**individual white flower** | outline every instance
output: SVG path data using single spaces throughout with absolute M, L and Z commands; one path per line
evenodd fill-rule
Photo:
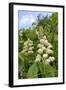
M 43 46 L 40 44 L 38 44 L 37 47 L 40 48 Z
M 50 59 L 46 59 L 45 62 L 45 64 L 49 64 L 51 62 Z
M 34 44 L 29 43 L 28 46 L 30 46 L 30 47 Z
M 24 46 L 22 52 L 23 53 L 26 55 L 34 53 L 33 52 L 33 47 L 34 49 L 33 45 L 32 47 L 33 43 L 28 37 L 28 40 L 24 42 Z
M 30 52 L 32 50 L 33 50 L 34 47 L 29 47 Z
M 47 48 L 51 49 L 53 46 L 50 44 Z
M 52 57 L 50 55 L 49 59 L 51 62 Z
M 40 43 L 43 44 L 44 44 L 44 39 L 40 39 Z
M 28 51 L 28 54 L 32 54 L 34 52 L 32 51 Z
M 41 60 L 41 55 L 39 53 L 36 57 L 35 62 L 40 62 Z
M 43 57 L 45 60 L 48 56 L 48 54 L 43 54 Z
M 54 59 L 56 58 L 52 57 L 52 61 L 56 60 Z
M 47 54 L 53 54 L 53 51 L 52 50 L 47 48 L 46 51 Z
M 46 50 L 45 46 L 42 46 L 42 50 L 45 51 Z
M 44 53 L 43 52 L 43 50 L 42 49 L 38 49 L 37 53 L 38 52 L 40 54 Z
M 55 58 L 50 56 L 49 59 L 52 63 L 55 59 Z
M 34 43 L 28 38 L 28 40 L 27 41 L 32 44 Z
M 45 46 L 48 46 L 49 44 L 48 40 L 45 40 L 44 43 Z

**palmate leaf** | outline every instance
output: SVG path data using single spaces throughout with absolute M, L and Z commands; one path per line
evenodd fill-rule
M 38 69 L 36 63 L 32 64 L 28 71 L 27 78 L 37 78 L 38 76 Z

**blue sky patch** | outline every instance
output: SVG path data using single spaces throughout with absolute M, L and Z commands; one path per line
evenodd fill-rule
M 48 17 L 52 15 L 52 12 L 44 12 L 38 11 L 40 12 L 36 11 L 27 11 L 19 10 L 18 13 L 18 29 L 21 29 L 26 28 L 24 29 L 31 27 L 32 27 L 32 23 L 36 22 L 35 23 L 37 22 L 37 16 L 40 15 L 43 17 L 48 16 Z

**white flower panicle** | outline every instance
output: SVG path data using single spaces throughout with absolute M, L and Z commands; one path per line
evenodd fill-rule
M 52 63 L 55 59 L 53 56 L 53 49 L 52 51 L 53 47 L 51 44 L 52 43 L 49 43 L 46 36 L 44 35 L 43 34 L 40 30 L 40 32 L 38 31 L 36 31 L 36 34 L 38 37 L 39 42 L 37 46 L 37 54 L 35 60 L 35 62 L 41 62 L 45 64 L 50 64 L 51 61 Z M 33 45 L 33 41 L 31 41 L 28 37 L 28 40 L 24 42 L 24 47 L 23 48 L 22 53 L 26 55 L 29 55 L 34 53 L 33 50 L 34 49 Z
M 51 62 L 52 62 L 56 59 L 52 56 L 53 54 L 53 49 L 52 51 L 53 45 L 52 47 L 51 43 L 49 43 L 46 36 L 44 34 L 44 36 L 40 38 L 38 36 L 39 42 L 39 44 L 37 46 L 38 51 L 37 49 L 37 55 L 35 61 L 36 62 L 44 61 L 43 62 L 43 63 L 48 64 Z M 39 32 L 37 30 L 36 34 L 39 36 Z
M 34 46 L 33 48 L 33 43 L 28 37 L 28 40 L 24 42 L 24 46 L 22 52 L 23 53 L 26 55 L 32 54 L 33 52 Z

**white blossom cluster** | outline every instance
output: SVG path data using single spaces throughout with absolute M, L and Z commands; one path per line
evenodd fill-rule
M 33 53 L 33 47 L 34 49 L 33 44 L 33 43 L 28 37 L 28 40 L 24 42 L 24 46 L 22 52 L 23 53 L 26 55 L 29 55 Z
M 40 42 L 37 46 L 38 50 L 37 51 L 37 55 L 35 61 L 36 62 L 40 62 L 41 61 L 46 64 L 50 64 L 49 63 L 54 61 L 56 59 L 52 56 L 53 54 L 53 49 L 52 51 L 53 45 L 52 47 L 51 43 L 49 43 L 45 35 L 40 39 L 39 40 Z M 39 34 L 38 31 L 37 34 Z

